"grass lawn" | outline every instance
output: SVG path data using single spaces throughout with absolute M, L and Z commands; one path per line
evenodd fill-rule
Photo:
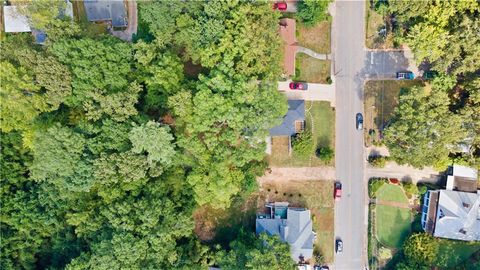
M 312 83 L 320 83 L 327 84 L 327 78 L 331 76 L 330 71 L 331 60 L 319 60 L 302 53 L 297 53 L 296 57 L 296 61 L 295 80 L 304 81 Z
M 376 193 L 376 198 L 379 200 L 397 202 L 404 203 L 408 203 L 407 197 L 406 196 L 401 186 L 390 184 L 385 184 L 380 187 Z
M 297 39 L 300 46 L 308 48 L 318 53 L 325 54 L 329 54 L 331 51 L 330 45 L 331 43 L 331 23 L 328 21 L 324 21 L 319 23 L 313 27 L 307 27 L 301 23 L 297 23 Z
M 439 239 L 440 244 L 439 246 L 438 257 L 436 261 L 438 266 L 444 268 L 448 268 L 450 269 L 454 267 L 468 259 L 474 253 L 480 249 L 480 242 L 470 242 L 456 241 L 444 239 Z
M 300 182 L 292 181 L 285 182 L 265 183 L 262 185 L 263 193 L 262 191 L 263 203 L 266 200 L 270 202 L 277 201 L 288 201 L 291 206 L 305 207 L 311 210 L 313 223 L 313 229 L 317 234 L 317 238 L 314 244 L 324 256 L 326 263 L 333 261 L 333 250 L 332 246 L 334 241 L 334 203 L 332 193 L 333 181 L 304 181 Z
M 365 140 L 367 147 L 375 142 L 381 142 L 381 131 L 383 131 L 383 127 L 389 122 L 398 103 L 400 90 L 403 88 L 409 88 L 415 86 L 424 86 L 424 82 L 417 80 L 404 80 L 400 81 L 394 80 L 370 80 L 365 83 L 364 92 L 364 109 L 365 113 L 364 118 L 364 128 L 366 133 Z
M 374 10 L 370 8 L 370 1 L 366 1 L 366 18 L 365 16 L 366 24 L 366 47 L 370 49 L 377 49 L 384 48 L 384 38 L 378 35 L 378 31 L 383 27 L 385 27 L 385 23 L 382 16 Z
M 377 238 L 379 242 L 388 247 L 395 248 L 401 248 L 405 240 L 409 235 L 411 231 L 411 213 L 409 209 L 383 205 L 376 205 L 376 229 Z
M 329 162 L 323 161 L 316 157 L 315 150 L 320 147 L 329 147 L 334 150 L 335 116 L 335 112 L 331 107 L 329 102 L 323 101 L 305 101 L 306 119 L 306 132 L 312 132 L 314 147 L 312 147 L 312 154 L 307 157 L 298 156 L 294 153 L 288 154 L 288 137 L 276 137 L 272 138 L 272 154 L 268 157 L 270 165 L 284 167 L 299 167 L 310 166 L 310 167 L 326 165 L 334 166 L 334 158 Z

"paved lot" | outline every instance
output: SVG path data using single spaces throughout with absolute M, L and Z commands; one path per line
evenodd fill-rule
M 290 90 L 289 87 L 290 80 L 285 82 L 278 82 L 278 89 L 286 94 L 288 99 L 300 99 L 314 101 L 329 101 L 332 107 L 335 107 L 335 85 L 308 83 L 308 90 Z
M 414 72 L 415 75 L 419 75 L 419 72 L 415 65 L 411 65 L 408 63 L 414 63 L 412 56 L 409 50 L 403 51 L 375 51 L 371 50 L 365 52 L 364 68 L 362 69 L 362 73 L 361 75 L 368 79 L 395 79 L 397 71 L 406 71 L 408 70 Z
M 366 195 L 366 183 L 364 179 L 364 173 L 363 132 L 355 130 L 355 114 L 363 111 L 363 74 L 366 62 L 364 47 L 365 27 L 364 13 L 365 3 L 357 1 L 335 1 L 336 8 L 333 25 L 333 35 L 336 83 L 336 176 L 343 184 L 343 192 L 342 199 L 336 204 L 335 215 L 335 230 L 336 236 L 344 241 L 344 253 L 335 255 L 335 269 L 356 270 L 364 269 L 367 264 L 366 255 L 366 241 L 367 223 L 366 212 L 367 208 Z

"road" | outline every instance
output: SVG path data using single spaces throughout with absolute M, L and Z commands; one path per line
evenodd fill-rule
M 364 13 L 365 3 L 358 1 L 336 1 L 336 6 L 333 25 L 333 42 L 335 66 L 336 86 L 336 176 L 343 184 L 343 190 L 342 199 L 336 204 L 335 215 L 335 231 L 336 237 L 341 238 L 344 244 L 344 253 L 335 255 L 335 269 L 358 270 L 363 269 L 366 265 L 366 234 L 367 230 L 366 207 L 366 195 L 364 177 L 364 151 L 363 133 L 355 129 L 355 114 L 363 111 L 363 73 L 366 60 L 364 46 L 365 28 Z

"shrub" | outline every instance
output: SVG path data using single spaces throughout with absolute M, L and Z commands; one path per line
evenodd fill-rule
M 295 136 L 293 139 L 292 144 L 293 151 L 299 156 L 303 157 L 307 157 L 311 155 L 313 151 L 313 140 L 310 132 L 306 131 L 303 131 Z
M 332 84 L 333 82 L 332 78 L 329 76 L 326 78 L 326 82 L 329 84 Z
M 368 159 L 369 163 L 374 167 L 379 168 L 384 168 L 388 159 L 387 157 L 381 156 L 370 156 Z
M 392 258 L 392 251 L 390 249 L 383 247 L 381 247 L 379 251 L 379 258 L 382 260 L 388 260 L 388 259 Z
M 314 261 L 315 259 L 315 264 L 323 264 L 325 262 L 325 258 L 324 256 L 320 250 L 317 246 L 315 246 L 313 251 Z
M 308 0 L 302 0 L 297 3 L 297 17 L 307 26 L 314 26 L 318 23 L 327 19 L 328 18 L 327 13 L 328 6 L 331 1 Z
M 417 195 L 419 194 L 419 190 L 418 190 L 417 186 L 411 183 L 403 183 L 402 185 L 404 190 L 406 194 L 409 199 L 412 198 L 413 195 Z
M 318 158 L 324 161 L 328 161 L 327 162 L 333 159 L 334 155 L 334 150 L 328 147 L 322 147 L 317 149 L 316 154 Z

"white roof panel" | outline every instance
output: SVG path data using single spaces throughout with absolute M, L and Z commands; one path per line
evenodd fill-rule
M 22 15 L 17 12 L 17 7 L 15 6 L 4 6 L 4 22 L 5 32 L 8 33 L 26 32 L 30 32 L 31 30 L 27 17 Z
M 477 170 L 469 167 L 458 165 L 453 165 L 453 175 L 456 176 L 471 178 L 473 178 L 476 180 L 478 176 L 478 174 Z

